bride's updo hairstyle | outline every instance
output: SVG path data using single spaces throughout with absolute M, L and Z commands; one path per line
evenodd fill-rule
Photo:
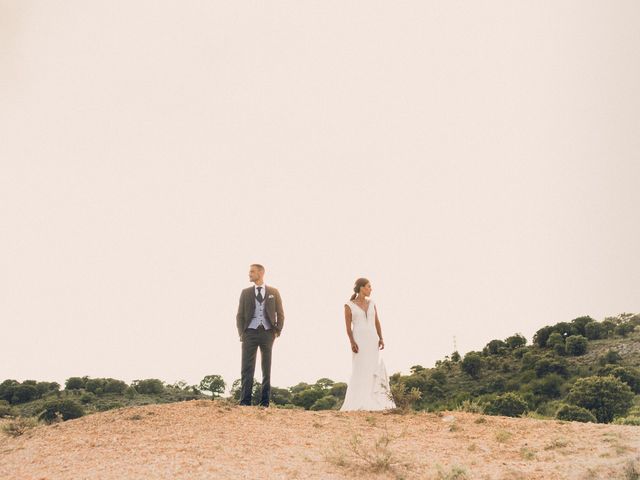
M 354 288 L 354 292 L 350 299 L 352 301 L 354 300 L 362 287 L 366 286 L 369 282 L 369 280 L 365 278 L 358 278 L 355 283 Z

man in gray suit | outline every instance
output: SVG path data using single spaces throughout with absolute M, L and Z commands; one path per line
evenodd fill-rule
M 268 407 L 270 398 L 270 388 L 271 354 L 274 341 L 281 333 L 284 322 L 284 315 L 281 297 L 277 288 L 266 286 L 263 279 L 265 270 L 261 264 L 251 264 L 249 272 L 249 280 L 255 284 L 245 289 L 241 292 L 236 320 L 238 332 L 242 346 L 241 377 L 241 392 L 240 405 L 251 405 L 252 391 L 257 351 L 260 347 L 262 376 L 261 406 Z

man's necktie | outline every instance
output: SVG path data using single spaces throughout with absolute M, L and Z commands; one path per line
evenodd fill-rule
M 262 287 L 260 286 L 257 287 L 258 291 L 257 298 L 260 304 L 261 303 L 263 302 L 263 297 L 261 291 Z

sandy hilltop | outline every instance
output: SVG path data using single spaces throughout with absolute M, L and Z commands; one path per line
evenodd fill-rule
M 631 479 L 640 468 L 640 427 L 489 416 L 456 411 L 439 413 L 415 412 L 407 413 L 312 411 L 233 406 L 221 401 L 196 400 L 186 402 L 117 409 L 55 424 L 38 426 L 17 437 L 0 436 L 0 478 L 7 480 L 102 479 L 333 479 L 354 478 L 439 479 Z

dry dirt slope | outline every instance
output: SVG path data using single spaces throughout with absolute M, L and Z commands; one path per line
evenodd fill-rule
M 376 412 L 295 411 L 270 408 L 228 406 L 221 402 L 200 401 L 119 409 L 49 426 L 40 426 L 17 438 L 3 435 L 0 439 L 0 479 L 36 479 L 297 479 L 388 478 L 423 479 L 633 479 L 632 468 L 640 469 L 640 427 L 577 423 L 485 416 L 461 412 L 396 414 Z

